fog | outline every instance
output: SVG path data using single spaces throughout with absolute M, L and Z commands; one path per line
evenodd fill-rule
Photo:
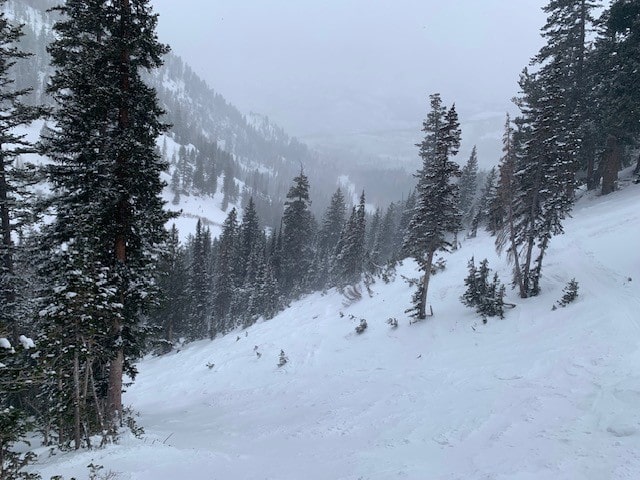
M 447 2 L 428 0 L 192 0 L 185 2 L 170 0 L 151 0 L 160 16 L 159 36 L 215 89 L 244 112 L 254 111 L 267 115 L 291 134 L 315 145 L 331 145 L 361 151 L 366 155 L 401 159 L 415 157 L 414 140 L 420 136 L 420 125 L 427 111 L 428 94 L 439 91 L 447 104 L 456 102 L 463 126 L 464 147 L 468 150 L 472 143 L 479 143 L 481 164 L 494 164 L 499 154 L 499 135 L 505 112 L 513 109 L 510 99 L 516 94 L 518 74 L 543 43 L 538 31 L 544 22 L 541 0 L 452 0 Z

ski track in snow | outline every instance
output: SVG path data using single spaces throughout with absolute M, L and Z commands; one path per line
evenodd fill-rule
M 412 261 L 399 267 L 396 281 L 387 285 L 379 281 L 373 287 L 375 295 L 345 308 L 338 293 L 308 295 L 272 320 L 218 339 L 193 343 L 175 354 L 142 360 L 138 379 L 126 394 L 126 401 L 140 411 L 139 423 L 147 431 L 142 441 L 125 435 L 121 444 L 90 452 L 42 457 L 42 475 L 82 475 L 91 459 L 129 480 L 197 479 L 348 480 L 420 479 L 541 480 L 640 479 L 640 255 L 634 241 L 640 232 L 639 185 L 632 185 L 605 198 L 583 197 L 565 226 L 566 234 L 553 239 L 543 268 L 542 293 L 538 298 L 522 300 L 509 290 L 508 300 L 519 305 L 502 320 L 490 319 L 486 326 L 459 302 L 469 257 L 486 258 L 506 283 L 511 268 L 495 256 L 492 239 L 486 236 L 465 241 L 462 248 L 447 257 L 447 269 L 433 278 L 430 294 L 435 316 L 412 326 L 404 313 L 412 291 L 400 276 L 417 277 Z M 568 281 L 575 276 L 581 291 L 577 301 L 565 308 L 550 311 Z M 370 327 L 360 336 L 353 332 L 360 318 L 366 318 Z M 276 365 L 281 348 L 290 360 L 280 369 Z M 401 325 L 393 330 L 384 322 L 395 316 Z

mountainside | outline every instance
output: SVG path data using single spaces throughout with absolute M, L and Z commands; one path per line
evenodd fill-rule
M 468 260 L 486 258 L 505 281 L 511 268 L 495 254 L 493 239 L 485 235 L 464 242 L 462 248 L 447 257 L 447 268 L 433 278 L 429 297 L 436 315 L 410 326 L 404 311 L 410 303 L 411 288 L 404 279 L 418 276 L 414 264 L 406 260 L 390 283 L 376 282 L 369 297 L 364 288 L 361 301 L 350 302 L 334 290 L 307 296 L 271 320 L 211 341 L 197 342 L 167 356 L 146 359 L 139 364 L 140 375 L 125 399 L 141 412 L 137 422 L 147 431 L 139 440 L 132 437 L 103 450 L 48 456 L 44 449 L 36 469 L 46 477 L 56 474 L 81 478 L 90 462 L 115 473 L 112 478 L 144 480 L 176 479 L 342 479 L 385 480 L 390 478 L 423 479 L 631 479 L 640 476 L 640 376 L 636 368 L 640 361 L 640 286 L 636 277 L 640 254 L 632 242 L 640 228 L 640 185 L 631 185 L 606 197 L 584 196 L 576 205 L 573 218 L 566 221 L 566 234 L 555 239 L 549 249 L 541 296 L 523 300 L 510 290 L 506 300 L 518 304 L 502 320 L 490 319 L 487 325 L 459 302 Z M 579 281 L 579 298 L 565 308 L 551 309 L 572 277 Z M 353 329 L 365 318 L 369 327 L 359 336 Z M 289 362 L 277 367 L 282 349 Z M 393 329 L 386 321 L 395 317 L 400 325 Z
M 252 195 L 264 226 L 277 226 L 282 214 L 284 199 L 292 180 L 303 167 L 311 182 L 314 213 L 319 217 L 342 176 L 348 176 L 357 191 L 366 189 L 371 204 L 382 206 L 398 199 L 412 187 L 413 180 L 410 174 L 393 166 L 380 167 L 373 175 L 364 166 L 348 167 L 344 165 L 340 153 L 323 155 L 320 162 L 319 154 L 286 133 L 265 116 L 253 113 L 245 115 L 209 86 L 175 54 L 169 53 L 165 58 L 163 67 L 147 76 L 147 80 L 156 90 L 166 114 L 164 120 L 171 125 L 168 135 L 158 140 L 158 147 L 170 163 L 166 182 L 170 183 L 172 175 L 180 169 L 181 184 L 165 194 L 168 200 L 174 199 L 176 190 L 181 194 L 181 200 L 174 203 L 173 209 L 184 211 L 182 224 L 190 229 L 182 234 L 192 233 L 196 218 L 201 218 L 205 223 L 216 226 L 231 206 L 245 204 Z M 35 54 L 15 68 L 16 85 L 20 88 L 34 88 L 28 99 L 33 104 L 51 104 L 45 89 L 51 73 L 46 47 L 53 39 L 52 26 L 57 13 L 46 11 L 57 4 L 55 0 L 9 0 L 4 9 L 14 21 L 24 24 L 24 37 L 21 43 L 23 50 Z M 201 162 L 207 186 L 193 185 L 199 161 Z M 222 188 L 224 176 L 234 177 L 223 196 Z M 217 191 L 219 199 L 212 198 Z M 179 157 L 181 147 L 184 155 Z M 235 183 L 235 192 L 230 188 Z

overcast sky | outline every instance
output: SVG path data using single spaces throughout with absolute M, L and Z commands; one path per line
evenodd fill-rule
M 334 135 L 393 130 L 415 125 L 418 130 L 426 112 L 428 94 L 439 91 L 447 104 L 455 101 L 461 114 L 468 117 L 490 111 L 503 112 L 511 108 L 510 99 L 516 92 L 518 74 L 541 45 L 539 30 L 544 23 L 541 0 L 189 0 L 151 0 L 160 16 L 159 36 L 215 89 L 244 112 L 255 111 L 266 114 L 295 136 Z

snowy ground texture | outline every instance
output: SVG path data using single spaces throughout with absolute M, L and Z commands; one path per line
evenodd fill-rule
M 573 219 L 566 221 L 566 234 L 553 240 L 544 271 L 541 296 L 521 301 L 510 291 L 508 300 L 518 304 L 503 320 L 490 319 L 486 326 L 459 302 L 468 259 L 487 257 L 506 282 L 510 268 L 495 256 L 492 239 L 485 236 L 465 242 L 462 249 L 448 257 L 448 269 L 434 277 L 429 291 L 435 317 L 409 326 L 405 313 L 412 291 L 400 276 L 417 277 L 414 267 L 409 261 L 399 268 L 396 282 L 374 284 L 374 296 L 345 307 L 339 293 L 307 296 L 274 319 L 214 341 L 201 341 L 162 358 L 148 358 L 140 363 L 140 375 L 125 397 L 140 413 L 139 422 L 147 432 L 142 440 L 125 435 L 121 444 L 90 452 L 43 455 L 38 469 L 46 479 L 55 474 L 85 478 L 90 461 L 116 473 L 118 479 L 146 480 L 203 479 L 279 480 L 492 479 L 529 480 L 640 479 L 640 251 L 636 246 L 640 228 L 640 185 L 631 185 L 607 197 L 585 197 L 577 204 Z M 565 284 L 574 276 L 580 284 L 580 298 L 568 307 L 551 311 Z M 360 318 L 368 320 L 369 328 L 359 336 L 353 331 Z M 281 348 L 290 360 L 282 369 L 276 366 Z M 396 330 L 385 323 L 390 316 L 400 320 Z

